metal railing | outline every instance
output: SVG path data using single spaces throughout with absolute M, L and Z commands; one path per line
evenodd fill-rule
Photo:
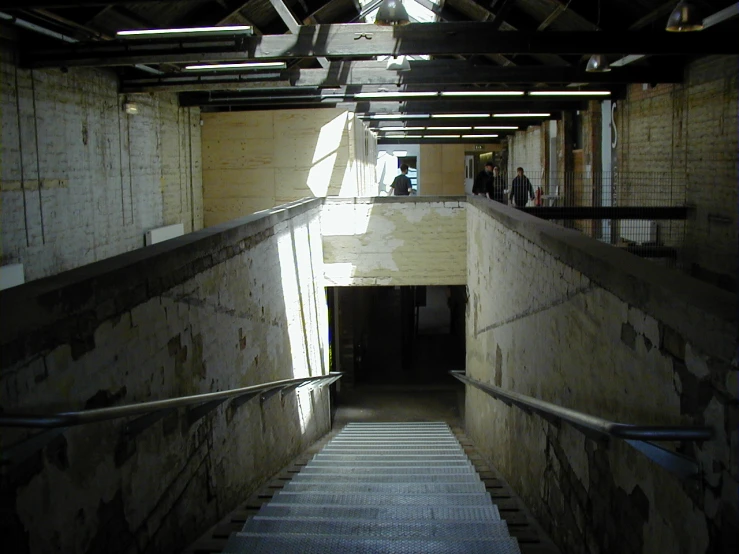
M 176 409 L 182 407 L 188 407 L 187 414 L 188 423 L 191 425 L 224 402 L 231 400 L 230 407 L 236 409 L 252 398 L 260 396 L 263 401 L 278 393 L 284 394 L 307 385 L 327 386 L 341 378 L 343 374 L 339 372 L 332 372 L 327 375 L 283 380 L 257 385 L 215 392 L 95 409 L 46 414 L 0 413 L 0 427 L 29 428 L 41 428 L 46 430 L 4 448 L 0 462 L 4 465 L 16 465 L 35 453 L 64 431 L 69 427 L 106 421 L 113 419 L 140 416 L 124 424 L 123 433 L 129 440 Z
M 511 391 L 470 378 L 462 371 L 451 371 L 450 374 L 464 383 L 475 387 L 509 405 L 513 405 L 528 413 L 535 413 L 554 424 L 564 421 L 594 440 L 606 441 L 612 438 L 623 440 L 652 460 L 682 478 L 686 478 L 700 472 L 700 467 L 697 461 L 687 456 L 666 449 L 647 441 L 699 441 L 710 440 L 714 435 L 713 428 L 705 426 L 649 426 L 618 423 L 563 407 L 525 395 Z
M 684 173 L 665 171 L 631 171 L 627 172 L 579 171 L 556 172 L 531 170 L 525 173 L 535 192 L 535 200 L 530 201 L 527 194 L 523 194 L 525 205 L 520 208 L 539 217 L 543 217 L 564 226 L 575 229 L 587 235 L 668 267 L 681 268 L 684 264 L 682 257 L 686 238 L 686 219 L 690 213 L 687 204 L 687 179 Z M 510 193 L 512 179 L 517 176 L 514 171 L 503 176 L 506 189 Z M 511 169 L 517 166 L 512 163 Z

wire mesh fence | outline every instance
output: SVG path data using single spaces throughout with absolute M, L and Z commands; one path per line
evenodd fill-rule
M 523 174 L 531 184 L 530 190 L 523 179 L 516 180 L 516 175 L 504 176 L 506 201 L 511 204 L 524 203 L 527 210 L 540 217 L 546 218 L 566 227 L 577 229 L 587 235 L 635 254 L 672 267 L 681 267 L 681 255 L 686 233 L 685 220 L 686 184 L 685 175 L 653 172 L 572 172 L 560 173 L 544 171 Z

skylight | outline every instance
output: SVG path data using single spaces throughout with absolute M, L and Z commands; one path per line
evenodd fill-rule
M 424 23 L 437 22 L 438 20 L 437 15 L 427 8 L 423 6 L 414 0 L 403 0 L 403 4 L 409 16 L 412 23 Z M 366 23 L 374 23 L 376 14 L 378 10 L 379 6 L 371 11 L 365 16 Z M 363 9 L 375 0 L 360 0 L 360 3 Z M 439 6 L 439 0 L 427 0 L 436 6 Z

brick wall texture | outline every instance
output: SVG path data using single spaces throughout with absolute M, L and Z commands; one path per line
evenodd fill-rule
M 660 319 L 599 284 L 599 280 L 565 262 L 568 247 L 556 247 L 561 237 L 573 235 L 581 241 L 591 240 L 522 214 L 513 214 L 514 227 L 468 203 L 468 252 L 467 375 L 487 383 L 613 421 L 650 425 L 712 425 L 716 431 L 715 440 L 686 445 L 683 452 L 699 459 L 701 475 L 683 482 L 624 443 L 613 439 L 609 445 L 591 440 L 565 423 L 557 427 L 540 417 L 506 405 L 479 390 L 467 386 L 466 421 L 468 433 L 522 497 L 561 548 L 569 554 L 672 552 L 688 553 L 731 552 L 737 520 L 737 366 L 732 364 L 736 321 L 717 324 L 723 331 L 697 346 L 699 332 L 687 335 L 674 329 L 691 322 Z M 640 303 L 659 304 L 643 287 L 634 294 Z M 513 229 L 517 226 L 537 228 L 529 234 L 536 242 Z M 610 279 L 626 268 L 615 267 L 602 273 Z M 689 316 L 684 318 L 711 322 L 711 315 Z M 597 263 L 583 262 L 592 269 Z M 583 259 L 584 249 L 575 258 Z
M 626 101 L 617 103 L 616 118 L 619 140 L 616 148 L 620 172 L 626 173 L 652 172 L 679 179 L 685 188 L 684 200 L 696 210 L 687 223 L 683 256 L 687 264 L 695 264 L 709 271 L 735 280 L 737 276 L 737 192 L 739 155 L 737 107 L 739 103 L 739 56 L 715 56 L 700 59 L 687 66 L 684 84 L 664 84 L 646 88 L 642 85 L 630 85 Z
M 2 122 L 0 181 L 1 263 L 23 263 L 27 280 L 40 278 L 142 247 L 146 231 L 165 225 L 183 222 L 186 232 L 202 228 L 202 201 L 199 108 L 178 108 L 176 95 L 145 95 L 129 96 L 139 107 L 139 114 L 127 115 L 122 109 L 123 97 L 117 93 L 118 83 L 112 72 L 71 68 L 67 73 L 56 70 L 21 70 L 13 63 L 14 53 L 4 49 L 0 54 L 0 111 Z
M 327 199 L 321 216 L 324 258 L 324 273 L 327 286 L 415 285 L 452 285 L 466 283 L 466 223 L 465 204 L 461 198 L 411 200 L 393 199 Z
M 35 291 L 33 282 L 18 288 L 29 295 L 19 300 L 8 291 L 0 293 L 3 317 L 18 322 L 13 331 L 3 327 L 0 382 L 3 410 L 49 412 L 124 404 L 215 391 L 328 372 L 327 317 L 321 268 L 320 202 L 244 223 L 223 227 L 218 234 L 201 232 L 157 248 L 159 254 L 142 259 L 139 251 L 96 265 L 96 274 L 66 274 L 64 282 L 46 283 L 46 294 Z M 126 438 L 123 419 L 71 428 L 55 442 L 3 475 L 3 544 L 12 552 L 69 552 L 144 553 L 179 552 L 329 428 L 327 393 L 319 389 L 252 400 L 236 409 L 228 401 L 192 424 L 184 407 L 174 411 L 136 436 Z M 4 447 L 20 437 L 5 428 L 1 439 Z

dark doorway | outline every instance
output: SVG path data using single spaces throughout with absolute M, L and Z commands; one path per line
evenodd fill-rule
M 465 365 L 465 320 L 466 286 L 404 286 L 400 287 L 341 287 L 329 289 L 331 320 L 331 344 L 333 369 L 345 372 L 342 384 L 401 385 L 445 384 L 449 382 L 448 370 L 463 369 Z

